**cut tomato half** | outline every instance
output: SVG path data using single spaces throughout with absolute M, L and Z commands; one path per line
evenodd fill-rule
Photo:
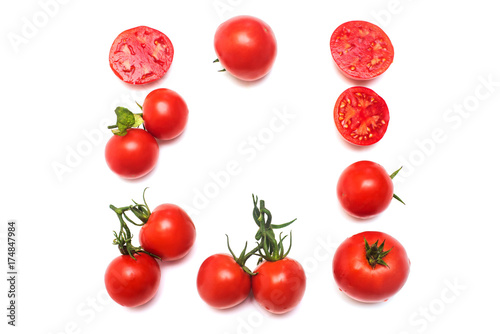
M 393 62 L 394 54 L 394 48 L 389 38 L 383 30 L 374 24 L 364 21 L 350 21 L 341 25 L 333 32 L 330 42 L 330 47 L 333 59 L 342 72 L 348 77 L 362 80 L 371 79 L 385 72 Z
M 109 55 L 109 63 L 114 73 L 123 81 L 132 84 L 145 84 L 159 79 L 164 76 L 171 64 L 173 59 L 174 51 L 172 43 L 166 35 L 159 31 L 145 26 L 140 26 L 122 32 L 114 41 L 111 47 Z
M 353 144 L 364 146 L 371 145 L 379 141 L 384 135 L 388 126 L 390 117 L 388 108 L 386 103 L 379 95 L 369 88 L 359 86 L 355 86 L 344 91 L 337 99 L 334 109 L 334 118 L 336 127 L 345 140 Z

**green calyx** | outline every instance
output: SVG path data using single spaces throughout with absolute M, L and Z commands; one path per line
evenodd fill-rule
M 131 128 L 136 128 L 142 125 L 144 122 L 142 115 L 142 113 L 136 114 L 132 113 L 129 109 L 122 107 L 118 107 L 114 110 L 117 117 L 117 121 L 115 125 L 108 126 L 108 129 L 112 129 L 113 134 L 123 136 L 127 134 L 127 130 Z M 142 110 L 142 106 L 140 106 L 136 101 L 136 103 Z
M 277 241 L 274 231 L 276 229 L 280 229 L 290 225 L 297 220 L 295 219 L 286 223 L 277 225 L 272 223 L 272 214 L 265 206 L 265 202 L 261 199 L 259 203 L 258 197 L 252 195 L 254 207 L 253 212 L 253 217 L 255 222 L 259 228 L 255 236 L 258 246 L 258 253 L 260 257 L 258 263 L 260 263 L 264 260 L 269 261 L 277 261 L 286 257 L 290 252 L 292 245 L 292 233 L 290 230 L 290 241 L 288 249 L 285 252 L 284 241 L 287 236 L 282 237 L 282 233 L 281 232 Z
M 403 167 L 400 167 L 399 169 L 394 172 L 390 175 L 391 180 L 394 179 L 394 178 L 400 171 Z M 404 205 L 406 205 L 404 201 L 398 196 L 395 194 L 393 194 L 393 198 L 397 200 L 403 204 Z
M 382 259 L 392 250 L 392 248 L 386 251 L 383 250 L 385 243 L 385 239 L 379 247 L 378 244 L 378 239 L 374 244 L 370 245 L 369 245 L 365 237 L 364 239 L 366 254 L 366 258 L 373 269 L 375 268 L 377 264 L 382 265 L 389 268 L 388 264 Z
M 247 260 L 258 251 L 258 247 L 255 248 L 247 253 L 246 254 L 247 244 L 248 244 L 246 241 L 244 249 L 241 252 L 239 257 L 236 257 L 232 250 L 230 246 L 229 239 L 228 235 L 226 233 L 227 242 L 227 246 L 236 263 L 241 266 L 242 269 L 247 273 L 252 276 L 256 275 L 245 265 Z
M 151 213 L 145 199 L 145 194 L 146 188 L 143 193 L 144 204 L 138 204 L 133 199 L 134 205 L 123 207 L 117 207 L 111 204 L 110 207 L 116 214 L 120 223 L 120 228 L 119 232 L 114 231 L 114 236 L 113 245 L 117 245 L 121 254 L 130 256 L 135 260 L 134 254 L 142 252 L 159 259 L 161 257 L 146 251 L 141 247 L 132 246 L 132 240 L 133 236 L 127 224 L 127 222 L 137 226 L 142 226 L 146 223 Z M 143 223 L 137 223 L 128 217 L 126 213 L 127 211 L 131 211 Z

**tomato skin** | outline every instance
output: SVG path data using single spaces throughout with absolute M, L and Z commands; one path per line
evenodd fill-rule
M 188 115 L 188 109 L 186 104 L 182 97 L 174 91 L 164 88 L 160 88 L 149 93 L 145 99 L 142 109 L 145 128 L 150 133 L 156 138 L 162 140 L 170 140 L 180 135 L 183 131 L 187 123 Z
M 160 257 L 164 261 L 174 261 L 182 258 L 189 253 L 196 239 L 196 231 L 195 226 L 190 218 L 184 210 L 178 206 L 173 204 L 162 204 L 155 209 L 151 214 L 146 224 L 142 226 L 139 236 L 140 243 L 144 250 Z
M 109 56 L 109 64 L 115 75 L 123 81 L 130 84 L 146 84 L 157 80 L 164 76 L 168 70 L 172 62 L 174 53 L 173 45 L 167 36 L 161 32 L 152 28 L 145 26 L 141 26 L 126 30 L 116 37 L 110 49 Z
M 409 275 L 410 265 L 410 261 L 404 248 L 398 241 L 389 235 L 381 232 L 363 232 L 346 239 L 337 249 L 333 261 L 333 272 L 334 278 L 340 290 L 350 297 L 361 302 L 372 303 L 386 301 L 400 290 L 404 285 Z M 393 249 L 383 258 L 389 267 L 378 264 L 373 269 L 366 258 L 364 237 L 370 245 L 379 240 L 379 245 L 385 240 L 384 250 Z
M 264 308 L 270 312 L 276 314 L 282 314 L 290 311 L 299 304 L 305 292 L 306 284 L 306 278 L 305 273 L 300 263 L 288 257 L 274 262 L 264 261 L 253 271 L 258 274 L 252 277 L 252 287 L 254 296 L 257 302 Z
M 374 144 L 382 139 L 387 130 L 390 119 L 389 109 L 384 99 L 375 92 L 367 87 L 355 86 L 347 89 L 337 99 L 334 109 L 334 119 L 337 129 L 344 139 L 350 143 L 361 146 L 366 146 Z
M 161 274 L 159 265 L 153 257 L 144 253 L 138 253 L 134 254 L 135 260 L 128 255 L 122 255 L 114 259 L 108 266 L 105 273 L 105 285 L 108 293 L 114 301 L 123 306 L 130 307 L 134 307 L 142 305 L 151 300 L 155 295 L 159 287 Z
M 369 161 L 359 161 L 347 167 L 340 176 L 337 185 L 337 196 L 341 205 L 346 212 L 352 216 L 363 219 L 372 217 L 384 211 L 389 205 L 393 197 L 393 184 L 390 177 L 382 166 L 376 163 Z
M 156 165 L 159 155 L 159 148 L 158 144 L 153 136 L 147 132 L 141 129 L 132 128 L 127 130 L 127 134 L 124 136 L 113 135 L 109 140 L 105 149 L 105 159 L 110 169 L 115 173 L 124 178 L 131 179 L 139 178 L 149 173 Z
M 251 276 L 242 269 L 236 262 L 232 256 L 228 254 L 216 254 L 207 258 L 200 267 L 197 278 L 197 287 L 200 297 L 209 305 L 215 308 L 221 309 L 225 309 L 233 307 L 241 303 L 248 297 L 251 287 Z
M 358 80 L 367 80 L 372 79 L 380 75 L 386 71 L 392 63 L 394 58 L 394 48 L 387 34 L 379 27 L 371 23 L 364 21 L 350 21 L 342 24 L 332 33 L 330 41 L 330 49 L 335 62 L 344 75 L 350 78 Z
M 215 34 L 214 43 L 215 51 L 222 66 L 231 74 L 237 78 L 246 81 L 252 81 L 260 79 L 270 72 L 275 60 L 277 53 L 277 45 L 275 36 L 269 25 L 263 21 L 257 18 L 249 16 L 236 16 L 222 23 L 218 28 Z

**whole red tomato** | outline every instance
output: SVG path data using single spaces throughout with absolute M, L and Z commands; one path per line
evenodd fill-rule
M 199 270 L 197 278 L 197 287 L 200 297 L 209 305 L 215 308 L 222 309 L 230 308 L 239 304 L 245 300 L 248 296 L 251 288 L 251 278 L 235 260 L 230 254 L 216 254 L 207 258 L 202 264 Z
M 139 178 L 149 173 L 155 166 L 157 162 L 159 154 L 159 148 L 158 144 L 153 136 L 143 129 L 128 129 L 124 136 L 114 135 L 109 139 L 105 149 L 105 159 L 110 169 L 121 177 L 131 179 Z
M 306 284 L 306 278 L 305 273 L 300 263 L 288 257 L 277 261 L 264 261 L 253 271 L 257 274 L 252 278 L 252 287 L 254 296 L 257 302 L 268 311 L 275 314 L 282 314 L 290 311 L 299 304 L 305 292 Z
M 193 245 L 196 237 L 196 230 L 192 221 L 185 211 L 177 205 L 171 204 L 162 204 L 155 209 L 151 214 L 146 224 L 142 226 L 139 236 L 140 243 L 143 249 L 148 252 L 157 255 L 164 261 L 172 261 L 177 260 L 183 257 L 189 252 Z
M 347 167 L 340 176 L 337 185 L 337 196 L 343 209 L 351 215 L 357 218 L 370 218 L 384 211 L 389 205 L 393 196 L 393 184 L 391 178 L 382 166 L 376 163 L 369 161 L 359 161 Z
M 143 305 L 154 297 L 159 287 L 161 274 L 159 266 L 156 260 L 152 257 L 144 253 L 134 253 L 135 260 L 128 255 L 122 255 L 114 259 L 109 265 L 105 273 L 105 285 L 108 293 L 113 300 L 122 306 L 133 307 Z
M 389 235 L 381 232 L 363 232 L 346 239 L 337 249 L 333 261 L 333 275 L 340 290 L 353 299 L 363 302 L 373 303 L 387 300 L 401 289 L 407 280 L 410 267 L 410 261 L 404 248 L 398 241 Z
M 188 109 L 186 104 L 182 97 L 174 91 L 165 88 L 161 88 L 152 91 L 145 98 L 142 110 L 145 128 L 150 133 L 156 138 L 162 140 L 170 140 L 180 135 L 183 131 L 186 125 L 188 117 Z
M 249 81 L 253 81 L 261 78 L 267 74 L 271 69 L 277 54 L 277 45 L 275 36 L 269 25 L 257 18 L 249 16 L 237 16 L 226 21 L 219 26 L 215 34 L 214 45 L 218 59 L 223 67 L 232 75 L 242 80 Z

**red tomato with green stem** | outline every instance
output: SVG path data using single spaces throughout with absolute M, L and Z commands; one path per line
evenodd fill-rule
M 355 235 L 344 241 L 336 250 L 333 261 L 333 272 L 334 278 L 340 290 L 350 297 L 361 302 L 372 303 L 386 301 L 398 292 L 404 285 L 409 275 L 410 267 L 410 261 L 404 248 L 396 239 L 387 234 L 380 232 L 364 232 Z
M 405 204 L 398 196 L 393 193 L 393 185 L 392 180 L 402 168 L 398 170 L 390 176 L 381 165 L 370 161 L 359 161 L 347 167 L 340 176 L 337 185 L 337 197 L 343 209 L 349 214 L 354 217 L 364 219 L 373 217 L 381 213 L 388 207 L 393 197 L 402 203 Z
M 215 34 L 214 43 L 215 51 L 220 62 L 224 69 L 237 78 L 246 81 L 252 81 L 260 79 L 270 72 L 275 60 L 277 53 L 277 45 L 275 36 L 269 25 L 260 19 L 250 16 L 236 16 L 222 23 L 218 28 Z
M 257 302 L 268 311 L 275 314 L 281 314 L 289 312 L 297 306 L 302 299 L 305 292 L 306 284 L 306 278 L 305 273 L 300 263 L 287 257 L 276 261 L 265 261 L 258 266 L 254 271 L 256 275 L 252 278 L 252 287 L 254 296 Z
M 381 140 L 387 130 L 390 118 L 388 106 L 382 97 L 369 88 L 357 86 L 349 88 L 342 93 L 338 98 L 335 105 L 333 114 L 335 123 L 337 129 L 344 139 L 350 143 L 361 146 L 365 146 L 374 144 Z
M 188 115 L 188 109 L 186 103 L 180 95 L 173 91 L 165 88 L 162 88 L 151 91 L 146 97 L 142 109 L 145 129 L 155 137 L 160 140 L 170 140 L 175 138 L 183 132 L 187 123 Z
M 387 34 L 379 27 L 371 23 L 364 21 L 349 21 L 339 26 L 333 33 L 330 40 L 330 48 L 333 59 L 343 74 L 351 78 L 359 80 L 365 80 L 374 78 L 380 75 L 386 71 L 392 63 L 394 58 L 394 48 Z
M 105 159 L 110 169 L 119 176 L 129 179 L 134 179 L 142 177 L 152 171 L 156 164 L 159 156 L 159 148 L 158 144 L 153 136 L 147 132 L 141 129 L 127 129 L 124 135 L 113 135 L 109 140 L 105 149 Z
M 172 204 L 162 204 L 155 209 L 147 219 L 147 221 L 141 228 L 139 236 L 140 243 L 143 249 L 160 257 L 162 261 L 173 261 L 181 259 L 189 253 L 196 239 L 196 229 L 191 219 L 183 209 L 176 205 Z
M 287 252 L 284 248 L 284 239 L 288 236 L 282 237 L 281 232 L 277 241 L 273 229 L 283 228 L 293 223 L 295 219 L 290 222 L 280 225 L 271 224 L 272 218 L 271 212 L 265 206 L 264 201 L 260 201 L 260 207 L 257 207 L 257 200 L 254 199 L 254 210 L 253 214 L 256 224 L 260 227 L 255 238 L 260 241 L 258 250 L 260 257 L 259 262 L 263 262 L 254 270 L 254 275 L 252 278 L 252 288 L 255 299 L 263 308 L 272 313 L 277 314 L 283 314 L 291 311 L 299 304 L 303 297 L 306 287 L 306 278 L 305 273 L 300 263 L 288 257 L 290 251 L 292 246 L 292 234 L 290 231 L 290 243 Z
M 168 70 L 172 62 L 174 53 L 173 45 L 167 36 L 160 31 L 144 26 L 140 26 L 122 32 L 117 36 L 112 45 L 109 54 L 109 64 L 116 76 L 126 83 L 135 84 L 144 84 L 152 82 L 163 77 Z
M 161 273 L 157 261 L 149 255 L 144 253 L 137 253 L 134 260 L 130 255 L 122 255 L 114 259 L 109 265 L 106 270 L 105 277 L 105 285 L 108 293 L 114 301 L 123 306 L 130 307 L 134 307 L 142 305 L 151 300 L 157 292 L 160 282 Z
M 117 246 L 122 255 L 114 259 L 107 268 L 105 274 L 105 286 L 108 293 L 113 300 L 122 306 L 131 307 L 135 307 L 145 304 L 153 298 L 157 292 L 160 282 L 161 273 L 158 263 L 154 257 L 155 255 L 147 252 L 140 247 L 136 247 L 132 245 L 132 235 L 126 221 L 129 220 L 125 213 L 131 209 L 131 207 L 124 207 L 120 208 L 110 205 L 110 207 L 116 214 L 120 222 L 120 229 L 118 233 L 114 232 L 115 238 L 112 243 Z
M 246 254 L 247 244 L 245 246 L 239 257 L 236 257 L 229 245 L 229 239 L 226 234 L 228 248 L 231 254 L 216 254 L 209 257 L 202 263 L 198 272 L 197 281 L 197 289 L 200 296 L 207 304 L 215 308 L 221 309 L 225 309 L 233 307 L 243 302 L 249 295 L 251 288 L 251 270 L 246 267 L 245 263 L 258 249 L 254 249 Z

